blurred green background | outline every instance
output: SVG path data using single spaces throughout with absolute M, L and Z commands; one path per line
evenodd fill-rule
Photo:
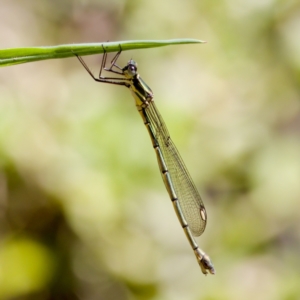
M 208 44 L 175 46 L 123 52 L 119 64 L 123 65 L 132 57 L 138 62 L 140 74 L 154 91 L 157 105 L 205 202 L 208 214 L 208 227 L 198 242 L 214 263 L 217 275 L 203 276 L 179 224 L 160 176 L 150 140 L 130 94 L 125 88 L 95 83 L 75 58 L 37 62 L 0 69 L 0 299 L 116 299 L 149 300 L 240 299 L 287 300 L 300 299 L 300 205 L 300 107 L 299 103 L 300 81 L 300 2 L 279 0 L 161 1 L 109 1 L 83 0 L 64 1 L 2 0 L 0 12 L 0 48 L 53 45 L 71 43 L 147 39 L 193 38 L 207 40 Z M 101 55 L 84 58 L 94 72 L 98 73 Z

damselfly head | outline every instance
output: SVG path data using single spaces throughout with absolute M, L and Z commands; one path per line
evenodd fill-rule
M 134 60 L 130 59 L 127 64 L 123 69 L 124 74 L 125 76 L 132 77 L 136 75 L 137 73 L 137 64 Z

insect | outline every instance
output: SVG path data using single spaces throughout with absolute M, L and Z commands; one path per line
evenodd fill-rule
M 194 236 L 199 236 L 204 232 L 207 221 L 207 215 L 203 202 L 187 169 L 176 147 L 171 139 L 167 128 L 155 104 L 152 91 L 139 75 L 137 69 L 137 64 L 134 60 L 130 59 L 126 66 L 122 68 L 117 65 L 117 61 L 122 51 L 121 46 L 120 49 L 112 60 L 109 68 L 105 68 L 107 57 L 107 53 L 103 47 L 104 52 L 98 79 L 94 76 L 80 55 L 75 54 L 80 62 L 86 70 L 95 81 L 123 86 L 127 87 L 131 92 L 136 104 L 137 109 L 146 127 L 151 139 L 152 145 L 155 151 L 161 176 L 174 207 L 176 214 L 188 240 L 192 248 L 203 273 L 206 274 L 210 273 L 215 274 L 214 267 L 208 255 L 200 248 L 195 240 Z M 103 70 L 119 75 L 119 77 L 104 77 L 101 75 Z

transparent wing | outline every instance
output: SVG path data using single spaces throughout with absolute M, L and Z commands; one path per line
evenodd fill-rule
M 185 218 L 194 236 L 199 236 L 204 232 L 206 224 L 207 217 L 204 205 L 199 193 L 176 147 L 172 141 L 165 124 L 156 107 L 153 100 L 145 110 L 145 111 L 153 126 L 155 132 L 154 133 L 158 142 L 165 160 L 177 197 Z

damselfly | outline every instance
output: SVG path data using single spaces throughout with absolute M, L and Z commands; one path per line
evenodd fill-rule
M 203 202 L 187 169 L 176 147 L 171 139 L 166 126 L 153 100 L 153 92 L 142 79 L 137 71 L 137 63 L 131 59 L 124 68 L 120 68 L 116 63 L 120 55 L 122 50 L 120 45 L 120 50 L 113 59 L 109 68 L 105 68 L 107 56 L 104 46 L 103 48 L 104 52 L 98 79 L 94 76 L 82 58 L 75 54 L 85 69 L 95 81 L 125 86 L 129 88 L 135 100 L 137 109 L 141 116 L 150 136 L 157 158 L 159 167 L 165 186 L 173 204 L 176 213 L 180 223 L 192 248 L 199 264 L 204 274 L 210 273 L 214 275 L 215 271 L 213 265 L 208 255 L 200 249 L 193 236 L 199 236 L 204 232 L 207 221 L 207 214 Z M 101 74 L 103 70 L 117 74 L 121 77 L 103 77 Z

